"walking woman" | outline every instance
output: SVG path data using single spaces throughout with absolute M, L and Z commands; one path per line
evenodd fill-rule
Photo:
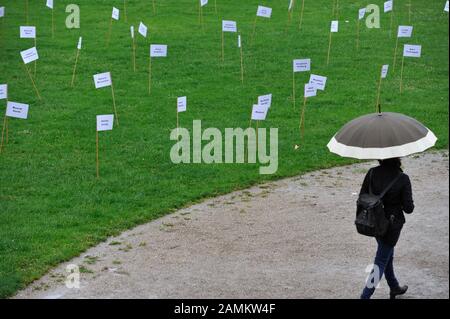
M 390 296 L 393 300 L 397 296 L 405 294 L 408 290 L 408 286 L 400 286 L 394 272 L 394 249 L 399 239 L 405 220 L 404 213 L 411 214 L 414 209 L 414 204 L 412 196 L 412 189 L 410 179 L 401 169 L 401 160 L 398 158 L 384 160 L 379 161 L 380 165 L 368 171 L 362 186 L 361 194 L 368 194 L 370 185 L 374 194 L 380 194 L 395 180 L 397 180 L 383 198 L 384 208 L 386 214 L 386 218 L 391 221 L 390 227 L 385 235 L 380 238 L 376 238 L 378 246 L 374 263 L 374 269 L 371 274 L 361 295 L 361 299 L 370 299 L 373 294 L 378 283 L 384 275 L 387 282 L 390 288 Z

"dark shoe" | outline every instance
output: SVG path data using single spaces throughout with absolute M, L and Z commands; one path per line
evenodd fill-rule
M 407 292 L 408 288 L 408 286 L 404 285 L 406 286 L 400 286 L 396 288 L 392 289 L 391 288 L 390 295 L 390 299 L 396 299 L 397 296 L 403 295 Z

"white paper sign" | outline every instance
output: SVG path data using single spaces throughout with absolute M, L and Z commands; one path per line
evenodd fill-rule
M 200 0 L 200 3 L 201 7 L 202 7 L 208 4 L 208 0 Z
M 339 28 L 339 21 L 335 20 L 337 21 L 333 21 L 332 20 L 331 25 L 330 31 L 334 33 L 337 33 Z
M 449 12 L 450 4 L 449 0 L 448 2 L 447 0 L 444 8 L 444 12 Z M 1 17 L 1 13 L 0 15 Z
M 130 28 L 131 38 L 134 39 L 135 35 L 135 33 L 134 26 L 131 26 Z
M 54 4 L 53 0 L 47 0 L 46 5 L 48 8 L 52 9 L 54 8 Z
M 387 77 L 389 68 L 389 65 L 383 65 L 382 67 L 381 74 L 381 78 L 383 78 L 383 79 Z
M 97 121 L 97 131 L 109 131 L 113 129 L 114 119 L 114 115 L 99 115 L 96 117 Z
M 293 71 L 297 73 L 298 72 L 305 72 L 310 71 L 311 65 L 311 60 L 309 59 L 296 59 L 298 60 L 293 60 Z
M 304 96 L 305 98 L 314 97 L 317 95 L 317 87 L 314 85 L 307 83 L 309 84 L 305 84 L 304 89 Z
M 120 10 L 114 7 L 113 6 L 112 14 L 112 18 L 115 20 L 119 20 L 120 16 Z
M 177 100 L 177 107 L 178 113 L 185 112 L 186 112 L 187 108 L 187 97 L 185 96 L 183 97 L 178 97 Z
M 272 12 L 272 8 L 262 6 L 258 6 L 257 13 L 257 15 L 258 17 L 271 18 Z
M 79 37 L 78 44 L 77 45 L 77 49 L 80 50 L 82 49 L 82 37 Z
M 411 57 L 420 58 L 421 56 L 421 45 L 404 45 L 404 49 L 403 56 L 406 57 Z
M 33 47 L 20 53 L 22 57 L 24 63 L 27 64 L 34 61 L 39 59 L 38 53 L 36 47 Z
M 151 45 L 150 48 L 150 56 L 153 57 L 167 57 L 167 45 Z
M 94 75 L 94 81 L 96 89 L 97 89 L 110 86 L 112 85 L 112 81 L 110 72 L 105 72 L 107 73 L 103 73 Z
M 259 96 L 258 99 L 258 105 L 263 106 L 267 107 L 265 108 L 269 108 L 271 107 L 272 99 L 272 94 L 268 94 L 268 95 Z
M 268 112 L 268 108 L 265 106 L 257 105 L 253 105 L 252 114 L 252 120 L 257 120 L 257 121 L 261 120 L 265 120 Z
M 145 25 L 141 22 L 138 29 L 139 34 L 143 35 L 142 36 L 146 38 L 147 36 L 148 29 L 146 25 Z
M 242 46 L 242 42 L 241 35 L 238 35 L 238 48 L 241 48 Z
M 361 9 L 359 10 L 358 19 L 361 20 L 365 17 L 366 12 L 366 8 Z
M 309 84 L 313 85 L 314 86 L 319 90 L 325 90 L 327 79 L 327 77 L 311 74 Z
M 15 102 L 8 101 L 7 106 L 6 112 L 6 116 L 16 118 L 23 119 L 27 119 L 28 115 L 29 105 Z
M 393 0 L 389 0 L 391 1 L 386 1 L 384 4 L 384 13 L 391 12 L 393 9 Z
M 8 95 L 7 94 L 7 84 L 0 84 L 0 99 L 7 99 Z
M 290 0 L 289 7 L 288 6 L 288 11 L 291 11 L 293 8 L 293 3 L 294 5 L 293 1 L 295 0 Z
M 20 26 L 20 38 L 36 38 L 36 27 L 34 26 Z
M 4 17 L 5 13 L 5 7 L 0 7 L 0 18 Z
M 237 23 L 234 21 L 223 20 L 222 23 L 222 31 L 225 32 L 237 32 Z
M 413 28 L 413 26 L 399 26 L 398 29 L 398 38 L 404 38 L 402 37 L 408 38 L 412 36 Z

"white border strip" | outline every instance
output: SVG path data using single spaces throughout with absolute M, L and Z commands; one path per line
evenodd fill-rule
M 343 157 L 372 160 L 380 160 L 399 157 L 404 157 L 416 153 L 422 152 L 434 146 L 438 139 L 434 134 L 434 133 L 429 130 L 427 135 L 423 138 L 414 142 L 398 146 L 382 148 L 365 148 L 348 146 L 338 142 L 334 136 L 327 146 L 330 151 Z

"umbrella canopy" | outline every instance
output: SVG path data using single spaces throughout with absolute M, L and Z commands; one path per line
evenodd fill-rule
M 410 117 L 401 114 L 385 112 L 386 113 L 376 113 L 363 116 L 348 123 L 332 138 L 328 145 L 330 151 L 343 157 L 347 157 L 359 159 L 384 159 L 407 156 L 414 153 L 422 152 L 434 146 L 437 140 L 436 136 L 431 131 L 418 121 Z

